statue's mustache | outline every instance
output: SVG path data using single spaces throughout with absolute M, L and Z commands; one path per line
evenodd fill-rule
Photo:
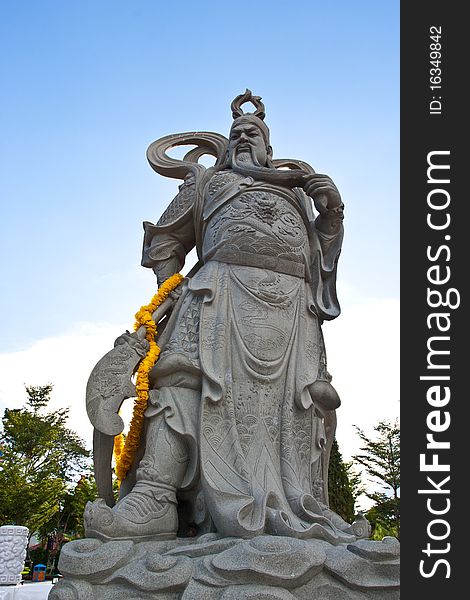
M 254 162 L 257 162 L 253 149 L 250 143 L 246 141 L 240 141 L 234 145 L 230 154 L 231 156 L 232 162 L 236 162 L 236 156 L 243 152 L 249 154 L 251 158 Z

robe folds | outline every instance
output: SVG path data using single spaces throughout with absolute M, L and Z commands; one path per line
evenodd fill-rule
M 145 416 L 163 415 L 170 427 L 186 438 L 190 459 L 182 489 L 197 488 L 217 531 L 224 535 L 250 537 L 264 533 L 305 538 L 318 537 L 337 543 L 351 539 L 345 523 L 327 508 L 325 448 L 331 432 L 325 431 L 325 414 L 317 405 L 311 386 L 317 381 L 329 381 L 321 325 L 323 320 L 335 318 L 340 312 L 335 290 L 336 268 L 342 240 L 342 224 L 328 235 L 316 229 L 310 199 L 300 190 L 285 189 L 226 170 L 213 174 L 194 201 L 192 219 L 161 225 L 146 224 L 143 264 L 163 273 L 169 268 L 179 270 L 189 249 L 196 244 L 202 266 L 182 284 L 181 295 L 158 340 L 162 351 L 152 375 L 151 403 Z

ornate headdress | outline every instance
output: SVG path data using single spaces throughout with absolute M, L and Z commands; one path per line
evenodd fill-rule
M 152 168 L 158 173 L 165 176 L 180 179 L 184 179 L 190 172 L 198 179 L 207 169 L 197 161 L 205 154 L 216 157 L 214 168 L 224 168 L 229 141 L 225 136 L 213 132 L 197 131 L 168 135 L 157 140 L 150 145 L 147 151 L 147 157 Z M 291 159 L 276 159 L 271 161 L 269 167 L 239 167 L 232 165 L 233 169 L 263 180 L 290 187 L 302 187 L 306 176 L 315 172 L 308 164 L 302 161 Z M 269 145 L 269 129 L 264 122 L 265 114 L 265 108 L 260 96 L 254 96 L 250 90 L 246 89 L 245 93 L 237 96 L 231 103 L 232 115 L 235 123 L 246 120 L 256 125 L 261 131 L 268 147 Z M 170 148 L 182 145 L 194 145 L 195 147 L 186 154 L 182 160 L 171 157 L 166 153 Z M 244 113 L 241 106 L 249 101 L 256 109 L 251 113 Z
M 245 93 L 237 96 L 232 102 L 231 105 L 232 115 L 235 122 L 239 122 L 245 120 L 252 122 L 260 129 L 267 144 L 269 145 L 269 130 L 264 122 L 265 114 L 265 107 L 261 100 L 261 96 L 254 96 L 250 90 L 246 89 Z M 244 113 L 241 107 L 244 104 L 248 102 L 250 102 L 255 108 L 254 113 Z
M 265 105 L 261 102 L 262 98 L 259 96 L 253 96 L 251 90 L 246 89 L 245 93 L 237 96 L 231 103 L 232 116 L 235 119 L 244 115 L 251 114 L 257 117 L 263 121 L 265 117 Z M 240 107 L 247 102 L 251 102 L 255 108 L 255 113 L 244 113 Z

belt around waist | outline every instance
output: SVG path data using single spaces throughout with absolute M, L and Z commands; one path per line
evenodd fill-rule
M 277 272 L 290 275 L 301 278 L 305 278 L 305 264 L 296 262 L 284 258 L 260 254 L 256 254 L 240 251 L 234 252 L 230 252 L 220 249 L 208 259 L 240 266 L 245 266 L 254 267 L 271 270 Z

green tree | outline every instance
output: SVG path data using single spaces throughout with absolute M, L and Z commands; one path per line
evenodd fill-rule
M 95 480 L 93 474 L 88 473 L 82 475 L 80 479 L 74 487 L 68 490 L 64 498 L 62 511 L 61 512 L 57 529 L 68 536 L 77 537 L 83 537 L 85 533 L 84 528 L 83 515 L 87 501 L 94 501 L 97 497 L 97 489 Z
M 359 428 L 355 426 L 359 436 L 364 445 L 361 449 L 361 453 L 352 458 L 364 466 L 373 483 L 381 486 L 381 490 L 365 493 L 376 504 L 365 514 L 373 527 L 373 535 L 374 539 L 380 539 L 385 535 L 400 536 L 400 430 L 398 422 L 381 421 L 374 429 L 377 435 L 374 440 L 370 438 Z
M 69 408 L 47 411 L 53 385 L 35 387 L 26 387 L 27 399 L 25 407 L 18 409 L 6 409 L 2 421 L 2 430 L 0 434 L 0 447 L 2 451 L 0 466 L 0 524 L 14 524 L 27 526 L 31 534 L 37 532 L 44 533 L 44 528 L 60 513 L 67 488 L 84 468 L 88 461 L 89 453 L 80 437 L 66 426 Z
M 355 515 L 355 505 L 357 497 L 362 491 L 359 476 L 352 470 L 352 463 L 344 462 L 336 438 L 334 438 L 332 446 L 330 456 L 328 475 L 328 488 L 330 508 L 339 515 L 347 522 L 353 523 Z

